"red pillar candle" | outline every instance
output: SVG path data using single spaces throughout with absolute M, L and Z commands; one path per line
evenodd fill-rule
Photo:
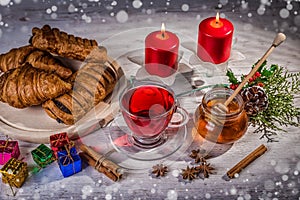
M 205 19 L 199 24 L 198 37 L 198 43 L 197 54 L 199 58 L 203 61 L 218 64 L 222 63 L 228 60 L 230 56 L 231 49 L 232 39 L 234 28 L 232 23 L 228 20 L 223 18 L 219 18 L 218 12 L 216 17 L 212 17 Z
M 163 23 L 161 31 L 156 31 L 151 33 L 146 37 L 145 42 L 145 68 L 149 74 L 158 76 L 163 77 L 167 77 L 173 74 L 177 70 L 178 64 L 178 58 L 179 40 L 177 36 L 173 33 L 165 30 Z

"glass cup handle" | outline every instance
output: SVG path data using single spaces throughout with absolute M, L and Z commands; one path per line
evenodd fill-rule
M 187 124 L 189 120 L 189 116 L 187 111 L 184 109 L 180 107 L 177 107 L 175 112 L 174 112 L 170 122 L 168 125 L 168 128 L 178 128 Z

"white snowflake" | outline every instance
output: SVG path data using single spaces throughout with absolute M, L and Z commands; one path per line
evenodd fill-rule
M 189 5 L 187 4 L 183 4 L 181 7 L 182 11 L 187 12 L 189 9 Z
M 0 4 L 1 6 L 5 6 L 9 5 L 10 1 L 11 0 L 0 0 Z
M 137 9 L 138 9 L 144 4 L 139 0 L 135 0 L 132 2 L 132 6 Z
M 174 190 L 169 190 L 167 193 L 167 199 L 170 200 L 177 200 L 178 196 L 177 192 Z
M 120 10 L 116 15 L 116 19 L 119 23 L 123 23 L 127 22 L 128 18 L 128 13 L 126 11 L 122 10 Z
M 279 14 L 281 18 L 288 18 L 290 13 L 288 12 L 290 11 L 285 8 L 284 8 L 280 10 Z

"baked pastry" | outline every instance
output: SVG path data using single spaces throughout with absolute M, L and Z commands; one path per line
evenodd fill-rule
M 110 62 L 104 63 L 88 63 L 85 65 L 71 77 L 70 81 L 73 83 L 73 90 L 54 99 L 49 100 L 42 104 L 43 107 L 49 116 L 55 119 L 59 122 L 69 125 L 73 124 L 80 119 L 96 105 L 107 97 L 113 90 L 116 83 L 118 79 L 117 72 L 114 71 L 114 68 Z
M 72 70 L 64 66 L 62 62 L 58 59 L 53 56 L 49 53 L 45 51 L 37 50 L 36 50 L 29 54 L 26 60 L 26 62 L 30 63 L 32 66 L 37 68 L 42 69 L 48 72 L 53 72 L 62 78 L 65 79 L 69 78 L 72 74 Z
M 29 42 L 35 47 L 39 49 L 47 51 L 51 53 L 56 54 L 60 56 L 78 60 L 83 61 L 87 59 L 92 60 L 97 60 L 97 62 L 105 62 L 107 59 L 106 49 L 103 47 L 98 47 L 98 44 L 96 40 L 90 40 L 85 38 L 75 37 L 74 35 L 68 34 L 62 31 L 57 28 L 52 28 L 48 25 L 44 25 L 41 29 L 36 27 L 32 28 L 32 36 Z
M 21 67 L 9 70 L 0 76 L 0 101 L 7 103 L 11 106 L 18 108 L 23 108 L 31 106 L 40 104 L 47 100 L 52 99 L 67 92 L 72 89 L 72 85 L 62 80 L 60 77 L 53 73 L 48 73 L 43 70 L 32 67 L 29 63 L 27 63 Z
M 23 65 L 26 59 L 26 58 L 35 48 L 29 45 L 28 46 L 24 46 L 19 48 L 14 48 L 9 51 L 9 52 L 0 55 L 0 70 L 4 72 L 5 72 L 11 69 L 21 67 L 19 66 Z
M 8 70 L 20 67 L 25 63 L 28 62 L 34 67 L 42 69 L 48 72 L 54 72 L 62 78 L 65 79 L 69 77 L 72 73 L 71 69 L 65 67 L 59 59 L 57 59 L 49 53 L 48 52 L 37 49 L 30 45 L 12 49 L 8 52 L 0 55 L 0 70 L 4 72 L 8 71 Z

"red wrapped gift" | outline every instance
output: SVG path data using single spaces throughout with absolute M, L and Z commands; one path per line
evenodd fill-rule
M 53 151 L 56 158 L 57 158 L 57 152 L 60 151 L 64 150 L 64 146 L 68 144 L 70 142 L 68 136 L 66 132 L 62 132 L 62 133 L 55 134 L 50 136 L 50 144 L 51 148 Z
M 8 139 L 6 140 L 0 140 L 0 165 L 4 165 L 9 159 L 13 157 L 14 158 L 18 158 L 20 154 L 19 146 L 17 141 L 11 141 Z

